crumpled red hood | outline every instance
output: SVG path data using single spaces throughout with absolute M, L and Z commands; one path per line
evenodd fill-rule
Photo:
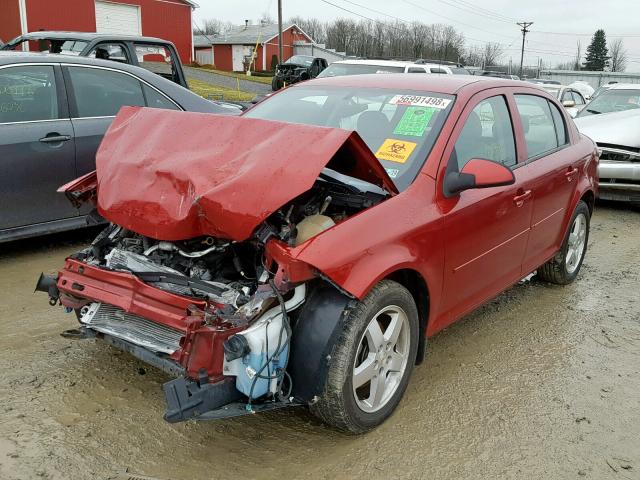
M 96 157 L 98 188 L 98 211 L 105 218 L 128 229 L 156 239 L 178 240 L 207 235 L 239 241 L 247 239 L 261 222 L 286 203 L 311 188 L 321 171 L 341 149 L 356 163 L 347 173 L 378 185 L 393 193 L 397 192 L 393 183 L 370 150 L 356 133 L 344 130 L 255 119 L 134 107 L 124 107 L 120 112 L 105 135 Z

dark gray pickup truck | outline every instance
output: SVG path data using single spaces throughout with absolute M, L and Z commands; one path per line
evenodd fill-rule
M 38 31 L 25 34 L 14 39 L 1 46 L 0 50 L 22 50 L 26 47 L 30 51 L 45 53 L 57 53 L 95 58 L 114 61 L 142 67 L 188 89 L 188 84 L 175 46 L 169 41 L 153 37 L 118 35 L 82 32 Z

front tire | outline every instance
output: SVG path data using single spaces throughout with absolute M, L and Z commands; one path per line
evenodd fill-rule
M 571 219 L 570 226 L 559 252 L 550 260 L 538 269 L 538 276 L 543 280 L 554 284 L 565 285 L 574 281 L 578 274 L 586 252 L 589 234 L 590 224 L 590 210 L 584 201 L 579 201 L 575 209 Z
M 374 287 L 364 300 L 351 310 L 344 329 L 335 345 L 324 389 L 318 401 L 310 406 L 312 413 L 327 423 L 341 430 L 353 433 L 362 433 L 372 429 L 386 420 L 393 412 L 399 403 L 406 389 L 417 356 L 419 328 L 418 313 L 412 296 L 406 288 L 394 281 L 384 280 Z
M 276 91 L 282 88 L 284 83 L 282 79 L 277 76 L 274 76 L 272 79 L 272 91 Z

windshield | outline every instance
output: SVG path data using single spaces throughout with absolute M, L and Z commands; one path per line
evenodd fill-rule
M 560 97 L 561 88 L 553 86 L 545 85 L 541 87 L 549 93 L 554 96 L 554 97 L 559 99 Z
M 427 158 L 454 103 L 454 96 L 436 93 L 385 89 L 312 86 L 296 86 L 283 91 L 258 104 L 246 113 L 246 117 L 356 130 L 381 163 L 400 191 L 404 190 L 413 181 Z
M 579 114 L 580 117 L 589 115 L 622 111 L 640 108 L 640 89 L 610 89 L 600 94 L 588 104 Z
M 460 67 L 451 67 L 451 70 L 453 74 L 464 75 L 470 75 L 470 73 L 466 68 Z
M 311 65 L 313 61 L 313 57 L 300 55 L 294 55 L 284 62 L 286 64 L 292 64 L 309 66 Z
M 405 68 L 401 66 L 368 65 L 362 64 L 333 63 L 320 73 L 317 77 L 328 77 L 343 76 L 364 74 L 387 73 L 404 73 Z
M 33 40 L 29 40 L 18 38 L 1 48 L 8 50 L 12 50 L 21 49 L 23 44 L 28 42 L 30 51 L 36 52 L 75 55 L 79 55 L 89 43 L 87 41 L 79 40 L 43 39 Z

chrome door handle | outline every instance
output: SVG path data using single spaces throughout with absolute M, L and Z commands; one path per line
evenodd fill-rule
M 530 189 L 520 194 L 513 197 L 513 200 L 517 207 L 521 207 L 524 203 L 526 199 L 530 198 L 532 193 Z
M 578 169 L 576 168 L 570 168 L 565 174 L 566 177 L 568 182 L 570 182 L 573 180 L 573 176 L 578 172 Z
M 39 141 L 43 143 L 58 143 L 67 141 L 71 139 L 71 136 L 67 135 L 56 135 L 52 136 L 46 136 L 40 139 Z

